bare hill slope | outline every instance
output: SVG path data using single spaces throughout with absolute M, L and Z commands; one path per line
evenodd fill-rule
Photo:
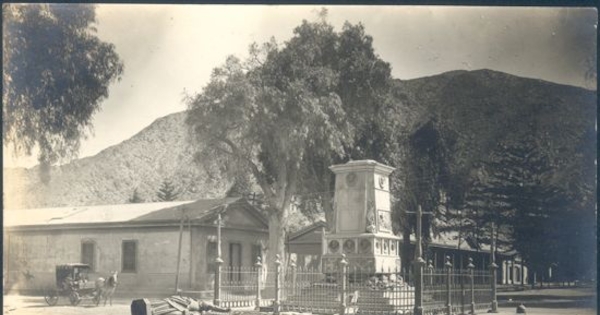
M 156 192 L 164 180 L 170 180 L 181 192 L 178 200 L 184 200 L 222 196 L 229 184 L 227 180 L 212 179 L 199 167 L 193 164 L 193 151 L 186 142 L 185 111 L 160 118 L 128 140 L 104 150 L 94 156 L 75 160 L 65 165 L 53 167 L 51 171 L 51 181 L 47 186 L 40 181 L 38 167 L 27 169 L 4 169 L 4 198 L 5 208 L 23 208 L 77 205 L 110 204 L 127 203 L 135 188 L 144 201 L 156 201 Z

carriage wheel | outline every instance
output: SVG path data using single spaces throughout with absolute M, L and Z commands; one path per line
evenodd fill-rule
M 76 306 L 81 302 L 81 299 L 78 293 L 79 292 L 74 291 L 73 290 L 69 296 L 69 298 L 71 305 Z
M 57 289 L 49 289 L 48 291 L 47 289 L 45 296 L 44 295 L 45 300 L 49 306 L 54 306 L 57 304 L 58 298 L 58 293 Z

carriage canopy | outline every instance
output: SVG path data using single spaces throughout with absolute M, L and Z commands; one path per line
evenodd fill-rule
M 57 286 L 60 286 L 66 278 L 70 277 L 72 279 L 86 279 L 90 269 L 90 267 L 88 264 L 78 263 L 67 263 L 69 264 L 56 265 L 56 280 Z

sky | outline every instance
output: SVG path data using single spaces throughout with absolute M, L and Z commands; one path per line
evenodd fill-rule
M 367 34 L 373 36 L 373 46 L 380 57 L 391 64 L 393 77 L 404 80 L 434 75 L 453 70 L 491 69 L 515 75 L 588 88 L 596 88 L 595 78 L 586 80 L 586 73 L 596 62 L 597 11 L 593 8 L 409 6 L 213 5 L 164 5 L 109 4 L 97 6 L 97 37 L 113 44 L 126 68 L 120 81 L 111 85 L 108 98 L 102 102 L 101 110 L 93 119 L 93 132 L 82 142 L 79 157 L 95 155 L 102 150 L 129 138 L 160 117 L 186 109 L 185 96 L 200 93 L 210 79 L 212 69 L 223 64 L 229 55 L 246 58 L 249 44 L 266 42 L 273 36 L 280 45 L 293 36 L 293 29 L 304 20 L 316 21 L 320 10 L 324 7 L 328 10 L 327 20 L 339 31 L 346 20 L 352 24 L 363 23 Z M 4 148 L 4 167 L 30 167 L 36 164 L 36 158 L 16 157 Z

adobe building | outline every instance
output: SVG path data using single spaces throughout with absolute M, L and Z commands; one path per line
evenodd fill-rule
M 267 220 L 257 209 L 241 198 L 228 198 L 224 199 L 115 205 L 13 210 L 4 210 L 3 276 L 5 290 L 34 293 L 55 287 L 55 265 L 78 262 L 91 264 L 90 280 L 106 275 L 111 271 L 119 271 L 118 294 L 145 296 L 174 294 L 180 234 L 181 238 L 180 288 L 184 290 L 202 291 L 212 289 L 217 249 L 217 238 L 216 220 L 218 213 L 222 213 L 222 237 L 221 250 L 224 267 L 249 267 L 254 265 L 257 256 L 262 254 L 268 240 L 268 229 Z M 179 232 L 183 216 L 183 231 Z

